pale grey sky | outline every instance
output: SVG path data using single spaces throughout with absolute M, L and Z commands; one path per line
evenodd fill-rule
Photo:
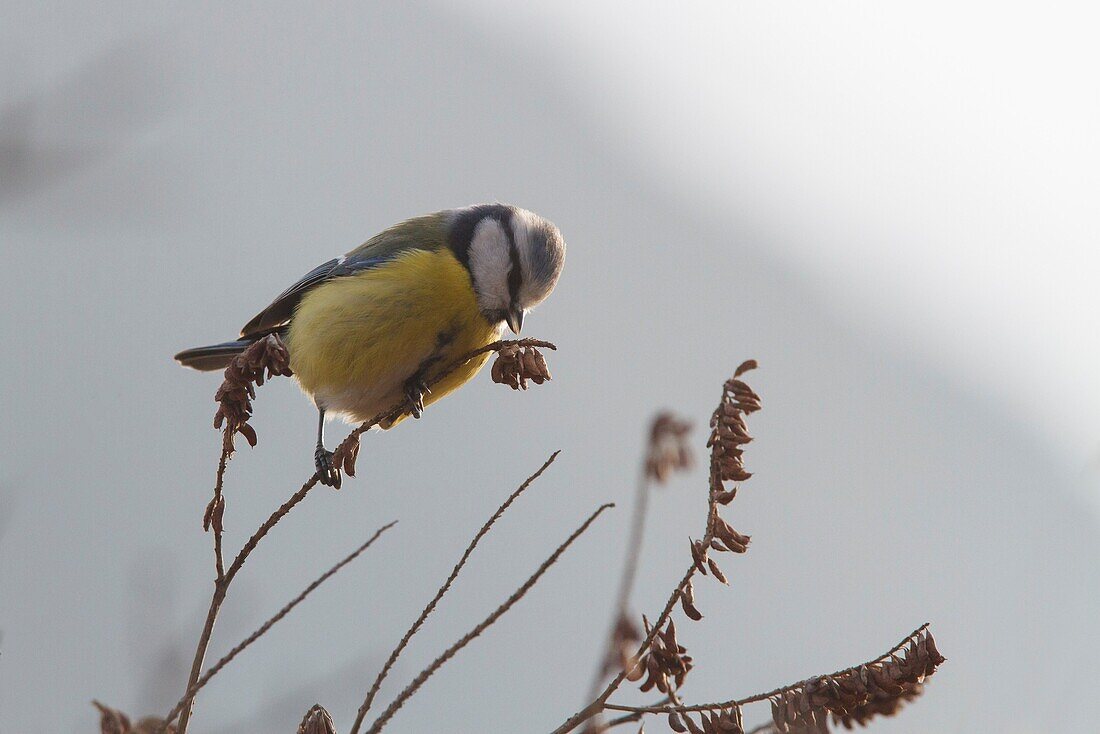
M 554 219 L 571 247 L 561 285 L 524 328 L 559 344 L 552 383 L 515 395 L 482 376 L 420 420 L 365 440 L 358 477 L 340 492 L 317 491 L 250 561 L 228 602 L 212 652 L 220 654 L 380 525 L 403 522 L 218 678 L 198 701 L 196 731 L 291 731 L 312 702 L 326 704 L 343 732 L 375 669 L 487 514 L 555 448 L 562 458 L 496 529 L 392 679 L 391 692 L 506 595 L 599 502 L 620 502 L 501 623 L 444 669 L 391 724 L 391 731 L 549 731 L 584 694 L 616 575 L 642 433 L 653 410 L 670 406 L 704 424 L 724 378 L 746 356 L 762 361 L 753 383 L 765 399 L 747 461 L 755 475 L 726 514 L 754 545 L 725 566 L 732 588 L 699 587 L 706 620 L 680 632 L 698 660 L 684 695 L 692 701 L 747 694 L 870 658 L 927 619 L 949 660 L 920 702 L 878 732 L 1089 731 L 1097 718 L 1098 593 L 1096 314 L 1096 99 L 1089 74 L 1100 52 L 1078 43 L 1092 18 L 1084 5 L 1049 5 L 1041 15 L 1007 4 L 705 4 L 678 11 L 579 4 L 527 7 L 473 0 L 468 3 L 233 7 L 184 3 L 46 3 L 4 8 L 0 17 L 0 309 L 2 314 L 0 468 L 0 734 L 94 730 L 93 696 L 137 714 L 166 710 L 178 698 L 210 585 L 210 544 L 200 527 L 220 440 L 210 427 L 216 378 L 182 371 L 169 358 L 179 348 L 226 337 L 295 277 L 396 220 L 425 211 L 499 198 Z M 241 451 L 230 467 L 227 541 L 234 547 L 310 473 L 312 410 L 289 382 L 275 381 L 257 399 L 258 449 Z M 697 471 L 657 496 L 636 607 L 647 612 L 665 596 L 701 523 L 704 475 Z

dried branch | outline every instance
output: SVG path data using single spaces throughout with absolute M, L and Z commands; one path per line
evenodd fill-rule
M 255 398 L 255 385 L 262 385 L 267 377 L 291 374 L 286 348 L 276 333 L 253 344 L 230 363 L 225 372 L 225 378 L 215 397 L 219 404 L 214 423 L 216 429 L 224 425 L 222 450 L 213 497 L 204 514 L 204 529 L 213 528 L 216 563 L 216 578 L 207 616 L 195 652 L 186 690 L 191 690 L 199 679 L 214 626 L 231 582 L 258 543 L 320 480 L 316 473 L 255 532 L 237 555 L 228 570 L 223 571 L 222 548 L 222 520 L 225 504 L 222 490 L 227 463 L 234 450 L 234 435 L 240 432 L 252 446 L 256 445 L 256 432 L 247 422 L 252 414 L 251 400 Z M 334 455 L 335 464 L 353 477 L 360 435 L 402 409 L 404 403 L 398 403 L 354 429 L 340 445 Z M 556 349 L 552 343 L 534 339 L 523 339 L 518 341 L 500 340 L 471 351 L 447 365 L 425 382 L 429 386 L 434 385 L 463 364 L 477 356 L 509 346 Z M 185 703 L 179 722 L 179 734 L 186 734 L 193 703 L 192 697 Z
M 665 482 L 672 472 L 690 467 L 691 457 L 684 440 L 689 425 L 663 413 L 653 423 L 641 474 L 611 632 L 590 702 L 551 733 L 567 734 L 582 725 L 591 734 L 642 720 L 647 715 L 665 715 L 670 729 L 681 734 L 745 734 L 742 707 L 767 700 L 771 703 L 772 721 L 753 728 L 748 734 L 828 734 L 830 723 L 848 728 L 866 724 L 876 716 L 891 716 L 923 693 L 925 680 L 944 662 L 926 623 L 885 654 L 863 664 L 740 699 L 713 703 L 685 705 L 678 694 L 694 662 L 678 639 L 674 610 L 679 603 L 686 618 L 697 622 L 704 615 L 695 607 L 693 583 L 696 575 L 711 576 L 723 584 L 730 584 L 716 559 L 717 553 L 746 553 L 751 537 L 736 531 L 720 514 L 737 495 L 737 484 L 752 477 L 743 464 L 744 446 L 752 441 L 744 418 L 761 408 L 760 398 L 740 377 L 757 363 L 748 359 L 723 385 L 722 397 L 710 420 L 710 457 L 706 522 L 701 539 L 690 541 L 691 563 L 652 624 L 643 616 L 643 633 L 628 615 L 652 485 Z M 172 731 L 171 722 L 179 716 L 181 734 L 185 733 L 195 695 L 221 670 L 283 618 L 321 584 L 365 550 L 394 522 L 380 529 L 371 539 L 320 577 L 203 674 L 199 674 L 221 604 L 233 579 L 261 540 L 320 481 L 316 473 L 251 536 L 226 570 L 222 555 L 223 483 L 236 432 L 255 445 L 256 433 L 248 424 L 257 385 L 275 374 L 290 374 L 285 348 L 275 335 L 255 344 L 230 365 L 218 394 L 217 427 L 225 426 L 214 494 L 205 514 L 204 528 L 213 528 L 216 572 L 215 588 L 185 694 L 165 719 L 144 719 L 134 728 L 125 714 L 98 704 L 103 734 L 137 734 Z M 420 672 L 373 722 L 366 734 L 378 734 L 430 677 L 514 606 L 611 503 L 597 508 L 509 598 Z M 490 373 L 494 381 L 520 390 L 551 379 L 539 347 L 554 349 L 554 344 L 532 339 L 495 342 L 467 353 L 424 381 L 431 387 L 464 363 L 494 350 L 499 353 Z M 479 543 L 508 508 L 553 462 L 558 452 L 514 491 L 478 531 L 449 575 L 389 655 L 359 707 L 351 734 L 358 734 L 389 672 L 451 587 Z M 409 406 L 401 402 L 352 430 L 335 451 L 335 465 L 353 477 L 362 433 L 377 424 L 385 428 Z M 666 696 L 651 706 L 628 706 L 609 702 L 624 680 L 639 682 L 642 692 L 656 689 Z M 300 723 L 299 734 L 336 734 L 331 718 L 322 706 L 314 705 Z M 623 713 L 604 724 L 601 714 L 607 710 Z M 613 679 L 601 689 L 601 680 L 614 671 Z
M 445 651 L 423 670 L 414 679 L 373 723 L 367 734 L 378 734 L 393 716 L 404 704 L 436 671 L 459 651 L 493 624 L 527 593 L 578 537 L 586 531 L 590 526 L 605 510 L 614 507 L 614 503 L 607 503 L 596 509 L 538 568 L 514 593 L 480 623 Z
M 822 726 L 825 712 L 831 713 L 835 722 L 841 723 L 850 729 L 853 722 L 863 724 L 876 714 L 889 716 L 896 712 L 902 703 L 913 699 L 922 692 L 923 681 L 945 660 L 938 650 L 926 622 L 886 653 L 870 661 L 827 675 L 820 676 L 740 699 L 714 703 L 687 705 L 664 705 L 641 707 L 606 704 L 605 709 L 641 714 L 648 713 L 677 714 L 681 717 L 690 712 L 713 712 L 741 708 L 748 704 L 770 700 L 773 706 L 773 725 L 778 732 L 816 731 L 812 726 Z
M 661 666 L 650 654 L 657 635 L 662 633 L 677 602 L 681 603 L 687 616 L 695 621 L 702 616 L 694 606 L 692 580 L 696 572 L 706 575 L 708 571 L 721 581 L 726 581 L 722 571 L 708 555 L 709 550 L 745 552 L 749 538 L 734 531 L 719 515 L 719 507 L 729 503 L 736 495 L 736 488 L 726 490 L 723 481 L 744 481 L 752 475 L 744 470 L 742 446 L 751 441 L 743 415 L 760 409 L 760 398 L 738 378 L 746 372 L 757 367 L 755 360 L 748 360 L 738 367 L 733 377 L 724 384 L 721 400 L 712 417 L 711 423 L 712 433 L 707 445 L 711 450 L 710 463 L 707 522 L 703 538 L 692 543 L 692 563 L 672 592 L 662 611 L 648 631 L 629 665 L 625 666 L 591 702 L 554 730 L 552 734 L 567 734 L 608 707 L 606 702 L 626 678 L 637 679 L 641 670 L 650 670 L 653 665 L 659 675 Z M 650 680 L 660 679 L 651 672 Z
M 510 506 L 535 480 L 539 478 L 558 456 L 561 451 L 555 451 L 541 467 L 524 481 L 498 508 L 471 540 L 457 564 L 453 568 L 449 576 L 404 635 L 390 655 L 375 679 L 362 704 L 359 708 L 351 732 L 357 734 L 383 682 L 411 639 L 419 630 L 442 598 L 446 594 L 480 541 Z
M 176 705 L 167 715 L 164 720 L 171 723 L 187 704 L 214 676 L 238 655 L 261 637 L 322 584 L 355 559 L 374 543 L 383 533 L 398 523 L 394 521 L 382 527 L 354 551 L 329 569 L 311 583 L 299 594 L 204 673 L 188 690 Z

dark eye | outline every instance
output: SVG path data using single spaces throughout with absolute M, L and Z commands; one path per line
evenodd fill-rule
M 518 293 L 521 285 L 522 277 L 518 253 L 517 249 L 513 240 L 510 245 L 510 253 L 511 266 L 508 276 L 508 284 L 510 299 L 513 304 L 516 302 Z

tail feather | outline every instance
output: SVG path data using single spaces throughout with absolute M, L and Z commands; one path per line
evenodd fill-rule
M 175 355 L 174 359 L 184 366 L 201 371 L 212 371 L 225 369 L 234 357 L 246 349 L 253 342 L 250 340 L 237 340 L 218 344 L 187 349 Z

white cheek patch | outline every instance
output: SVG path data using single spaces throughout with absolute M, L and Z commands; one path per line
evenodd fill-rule
M 508 309 L 510 302 L 510 294 L 508 286 L 508 276 L 511 266 L 510 246 L 508 238 L 500 222 L 495 219 L 488 218 L 481 221 L 476 228 L 468 252 L 471 272 L 482 310 Z

